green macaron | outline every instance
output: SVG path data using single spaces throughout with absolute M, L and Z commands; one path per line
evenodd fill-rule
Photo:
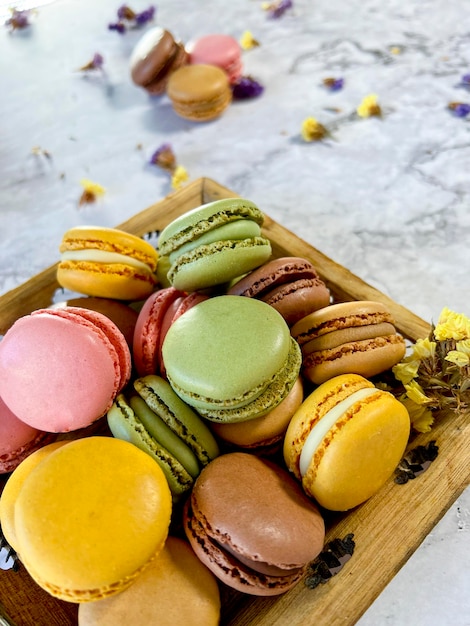
M 177 394 L 200 414 L 212 421 L 230 423 L 248 420 L 265 414 L 279 404 L 288 394 L 298 377 L 301 364 L 301 353 L 298 344 L 291 336 L 286 322 L 274 308 L 261 301 L 240 296 L 224 295 L 210 298 L 188 311 L 171 325 L 163 344 L 163 359 L 169 383 Z
M 203 467 L 219 454 L 217 442 L 209 429 L 200 416 L 185 403 L 172 389 L 167 381 L 157 375 L 150 375 L 134 380 L 135 393 L 119 394 L 107 415 L 108 424 L 114 436 L 132 443 L 152 456 L 164 471 L 173 494 L 176 499 L 190 489 Z
M 208 203 L 189 211 L 168 224 L 161 232 L 158 243 L 158 249 L 161 256 L 169 259 L 168 280 L 178 290 L 195 291 L 221 285 L 259 266 L 269 259 L 272 251 L 270 241 L 262 236 L 261 227 L 265 216 L 254 203 L 242 198 L 228 198 Z

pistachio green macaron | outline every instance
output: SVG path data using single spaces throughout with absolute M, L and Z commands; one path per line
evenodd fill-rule
M 196 291 L 224 284 L 236 277 L 254 269 L 268 260 L 272 252 L 270 241 L 262 235 L 261 228 L 265 216 L 254 203 L 242 198 L 228 198 L 201 205 L 177 218 L 165 227 L 159 236 L 158 249 L 162 257 L 170 260 L 166 279 L 177 289 L 187 291 Z
M 201 469 L 219 454 L 217 442 L 209 429 L 200 416 L 185 403 L 172 389 L 168 382 L 159 376 L 150 375 L 134 380 L 135 392 L 125 395 L 120 393 L 107 415 L 108 424 L 113 435 L 117 438 L 129 441 L 153 457 L 163 470 L 168 481 L 172 494 L 176 499 L 191 488 Z
M 207 419 L 217 422 L 232 423 L 251 419 L 265 414 L 279 404 L 288 394 L 298 377 L 301 364 L 301 355 L 299 345 L 291 336 L 286 322 L 274 308 L 261 301 L 240 296 L 223 295 L 210 298 L 189 310 L 172 324 L 163 342 L 163 359 L 168 380 L 175 392 L 188 404 Z

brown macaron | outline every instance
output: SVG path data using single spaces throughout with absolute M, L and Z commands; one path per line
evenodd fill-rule
M 183 66 L 172 73 L 167 85 L 167 94 L 171 100 L 175 112 L 180 116 L 191 121 L 203 122 L 212 120 L 220 116 L 230 104 L 232 100 L 232 92 L 227 75 L 220 67 L 203 64 Z
M 316 506 L 303 492 L 300 486 L 288 472 L 267 460 L 251 454 L 242 452 L 234 452 L 219 456 L 203 469 L 185 506 L 184 515 L 184 530 L 197 556 L 220 580 L 229 586 L 245 593 L 261 596 L 278 595 L 293 587 L 303 576 L 307 564 L 317 556 L 323 548 L 325 532 L 324 521 Z
M 334 304 L 318 310 L 298 321 L 291 329 L 291 333 L 301 347 L 303 358 L 303 372 L 307 379 L 316 384 L 320 384 L 337 375 L 349 373 L 359 374 L 367 378 L 374 376 L 390 368 L 401 360 L 405 353 L 406 348 L 404 338 L 396 331 L 393 318 L 386 306 L 381 303 L 372 301 L 355 301 Z
M 330 301 L 330 292 L 312 264 L 307 259 L 292 256 L 273 259 L 245 276 L 230 287 L 228 293 L 232 295 L 240 295 L 260 299 L 274 307 L 284 318 L 290 326 L 312 312 L 329 305 Z
M 131 55 L 130 62 L 131 77 L 134 83 L 153 95 L 161 95 L 165 92 L 169 76 L 174 71 L 188 62 L 188 55 L 182 43 L 175 40 L 174 36 L 167 30 L 160 27 L 154 27 L 146 32 L 137 43 Z

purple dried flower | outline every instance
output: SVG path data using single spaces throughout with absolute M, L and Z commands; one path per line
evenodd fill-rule
M 274 2 L 268 5 L 267 8 L 270 17 L 275 19 L 279 18 L 289 9 L 293 7 L 293 3 L 292 0 L 279 0 L 278 2 Z
M 170 143 L 164 143 L 153 153 L 149 161 L 150 165 L 156 165 L 167 171 L 172 172 L 176 169 L 176 159 L 172 147 Z
M 470 86 L 470 74 L 465 74 L 467 75 L 462 76 L 461 81 L 463 85 L 467 85 Z
M 155 12 L 155 8 L 154 6 L 150 6 L 149 8 L 145 10 L 140 13 L 136 14 L 135 19 L 137 25 L 141 26 L 154 19 Z
M 342 78 L 324 78 L 323 81 L 324 86 L 328 88 L 331 91 L 338 91 L 342 89 L 344 85 L 344 79 Z
M 124 34 L 126 30 L 126 29 L 125 25 L 121 22 L 116 22 L 118 23 L 110 23 L 107 28 L 111 31 L 116 31 L 120 34 Z
M 258 82 L 249 76 L 245 76 L 240 78 L 232 87 L 233 98 L 239 100 L 252 98 L 257 97 L 263 93 L 264 87 Z
M 11 31 L 24 29 L 30 26 L 29 18 L 30 14 L 30 10 L 23 10 L 11 9 L 11 16 L 5 23 L 5 25 L 10 27 Z
M 104 57 L 99 53 L 95 53 L 91 61 L 79 68 L 79 71 L 83 71 L 102 70 L 104 62 Z
M 452 111 L 455 116 L 463 118 L 467 116 L 470 112 L 470 104 L 458 102 L 453 102 L 449 103 L 448 108 Z

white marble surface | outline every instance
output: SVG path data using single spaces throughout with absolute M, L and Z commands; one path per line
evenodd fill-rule
M 460 1 L 404 0 L 294 0 L 294 7 L 278 20 L 269 19 L 257 0 L 204 0 L 159 0 L 155 20 L 185 41 L 215 31 L 239 37 L 248 29 L 262 45 L 243 54 L 245 70 L 266 87 L 261 98 L 234 103 L 218 121 L 198 125 L 176 117 L 167 98 L 152 98 L 130 83 L 128 57 L 142 30 L 121 35 L 107 30 L 120 3 L 112 0 L 59 0 L 38 10 L 31 29 L 10 33 L 3 26 L 0 32 L 1 95 L 0 100 L 0 293 L 6 292 L 57 260 L 59 241 L 66 228 L 81 223 L 115 225 L 171 192 L 168 174 L 146 164 L 150 156 L 163 142 L 171 142 L 179 163 L 189 171 L 190 181 L 205 175 L 258 203 L 261 209 L 316 247 L 428 321 L 436 319 L 443 305 L 470 315 L 469 239 L 470 231 L 470 119 L 457 118 L 446 108 L 450 101 L 470 102 L 470 91 L 459 86 L 462 75 L 470 73 L 470 3 Z M 468 488 L 359 622 L 361 626 L 470 625 L 470 492 Z M 331 130 L 332 137 L 320 143 L 304 143 L 300 137 L 301 122 L 312 115 Z M 88 178 L 106 187 L 106 195 L 96 203 L 79 207 L 80 179 Z M 368 93 L 377 93 L 384 118 L 360 119 L 354 110 Z M 96 51 L 105 57 L 105 74 L 84 75 L 75 70 L 90 60 Z M 321 84 L 329 76 L 345 78 L 344 89 L 331 94 Z M 147 8 L 148 2 L 137 0 L 129 5 L 136 10 Z M 32 154 L 34 146 L 44 153 Z

